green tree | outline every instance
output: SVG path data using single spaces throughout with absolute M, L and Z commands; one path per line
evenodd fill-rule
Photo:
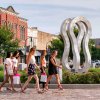
M 18 41 L 19 43 L 18 39 L 14 39 L 14 34 L 9 28 L 2 26 L 4 27 L 0 27 L 0 57 L 4 57 L 5 56 L 7 51 L 12 51 L 12 52 L 18 49 Z
M 49 45 L 50 51 L 57 50 L 58 50 L 58 58 L 61 58 L 63 53 L 64 48 L 64 44 L 63 40 L 59 35 L 59 38 L 55 39 L 54 38 L 51 42 L 51 45 Z

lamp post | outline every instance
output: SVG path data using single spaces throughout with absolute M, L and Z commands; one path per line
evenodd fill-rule
M 25 62 L 26 64 L 26 55 L 27 51 L 26 50 L 27 49 L 26 46 L 27 48 L 26 41 L 30 38 L 31 38 L 31 47 L 32 45 L 32 38 L 33 37 L 29 37 L 25 39 Z

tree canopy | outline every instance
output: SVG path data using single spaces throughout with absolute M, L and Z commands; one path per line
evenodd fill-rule
M 5 26 L 1 27 L 0 28 L 0 57 L 4 57 L 5 56 L 7 51 L 12 51 L 12 52 L 18 49 L 18 44 L 19 40 L 15 38 L 14 40 L 14 33 L 7 27 L 3 27 Z

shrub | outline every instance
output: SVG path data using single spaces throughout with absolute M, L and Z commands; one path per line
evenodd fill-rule
M 100 72 L 100 68 L 91 68 L 90 67 L 89 72 Z
M 85 73 L 80 73 L 82 74 L 76 73 L 72 73 L 67 71 L 63 73 L 63 79 L 62 83 L 67 84 L 99 84 L 100 82 L 100 72 L 95 71 L 91 70 L 89 72 Z
M 0 81 L 1 83 L 4 79 L 4 72 L 2 71 L 0 71 Z
M 0 71 L 3 71 L 4 67 L 3 65 L 0 65 Z

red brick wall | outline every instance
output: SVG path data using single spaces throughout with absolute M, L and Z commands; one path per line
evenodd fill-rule
M 20 30 L 19 26 L 24 26 L 25 28 L 25 39 L 27 36 L 27 31 L 28 25 L 27 27 L 27 22 L 23 21 L 19 18 L 16 16 L 4 13 L 1 13 L 0 23 L 3 19 L 4 20 L 7 22 L 5 23 L 9 22 L 15 24 L 17 24 L 17 28 L 16 39 L 17 37 L 20 41 L 19 45 L 22 46 L 26 45 L 25 44 L 25 41 L 21 40 L 20 39 Z
M 1 22 L 2 20 L 6 21 L 6 26 L 8 21 L 13 24 L 17 24 L 17 28 L 16 35 L 15 33 L 16 38 L 20 40 L 19 45 L 20 46 L 22 46 L 22 48 L 25 44 L 25 40 L 21 40 L 20 37 L 20 30 L 19 26 L 24 26 L 25 28 L 25 38 L 27 38 L 27 33 L 28 35 L 27 30 L 28 28 L 27 21 L 22 20 L 22 19 L 17 16 L 10 14 L 2 12 L 0 12 L 0 26 L 2 26 Z M 3 60 L 0 58 L 0 64 L 1 64 Z M 11 30 L 14 31 L 14 29 Z

